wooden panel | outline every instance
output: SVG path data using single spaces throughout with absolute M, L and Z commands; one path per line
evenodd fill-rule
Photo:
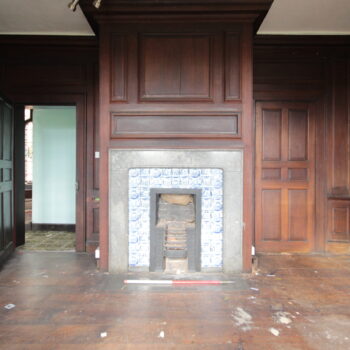
M 350 242 L 350 201 L 346 200 L 330 200 L 328 207 L 328 241 L 343 241 Z
M 262 201 L 261 205 L 262 207 L 262 239 L 266 241 L 269 240 L 273 240 L 277 241 L 281 239 L 281 190 L 262 190 Z
M 20 84 L 12 77 L 20 77 L 19 80 L 22 87 L 49 86 L 76 85 L 84 84 L 86 79 L 85 72 L 81 64 L 61 64 L 57 63 L 43 64 L 14 64 L 6 65 L 6 70 L 4 70 L 2 77 L 2 81 L 4 85 L 12 86 Z
M 281 160 L 281 110 L 270 110 L 264 109 L 262 119 L 263 117 L 262 134 L 262 148 L 263 146 L 262 155 L 262 160 Z
M 289 234 L 289 240 L 294 241 L 303 241 L 307 240 L 308 226 L 308 197 L 307 190 L 288 190 L 288 212 Z
M 349 126 L 350 113 L 349 108 L 349 83 L 348 79 L 350 74 L 346 60 L 342 61 L 337 61 L 333 63 L 333 91 L 332 112 L 330 128 L 330 152 L 329 156 L 330 162 L 329 166 L 330 180 L 330 192 L 337 194 L 350 194 L 350 163 L 350 154 L 349 145 L 350 141 Z
M 289 168 L 288 171 L 288 179 L 294 181 L 307 181 L 308 175 L 307 169 L 305 168 Z
M 1 126 L 0 143 L 2 143 L 2 152 L 0 155 L 0 167 L 2 174 L 2 179 L 0 183 L 0 266 L 12 251 L 14 239 L 13 228 L 13 184 L 11 177 L 13 166 L 13 107 L 0 98 L 0 124 Z
M 93 208 L 92 213 L 93 211 L 93 232 L 95 233 L 99 232 L 99 208 Z
M 120 115 L 112 114 L 112 126 L 111 130 L 113 138 L 125 138 L 135 137 L 139 138 L 166 137 L 181 137 L 179 138 L 194 137 L 236 138 L 240 136 L 239 129 L 239 115 L 213 115 L 209 116 L 197 115 L 145 115 L 141 116 L 137 115 Z
M 240 38 L 238 33 L 227 33 L 226 38 L 226 47 L 225 70 L 225 100 L 236 100 L 240 99 L 241 76 L 240 71 Z
M 112 51 L 111 54 L 111 80 L 110 84 L 111 88 L 111 101 L 115 102 L 120 101 L 127 101 L 127 41 L 125 36 L 119 35 L 112 35 L 111 42 Z
M 267 180 L 280 180 L 281 178 L 281 169 L 277 168 L 266 168 L 262 169 L 262 179 Z
M 205 35 L 183 34 L 164 35 L 158 34 L 141 35 L 140 42 L 141 51 L 140 56 L 141 71 L 140 82 L 140 95 L 141 100 L 209 100 L 211 99 L 212 72 L 212 37 Z
M 302 110 L 296 110 L 290 109 L 288 115 L 289 126 L 288 131 L 289 135 L 288 146 L 289 155 L 288 159 L 292 161 L 307 160 L 307 146 L 308 142 L 307 138 L 308 132 L 307 116 L 307 112 Z

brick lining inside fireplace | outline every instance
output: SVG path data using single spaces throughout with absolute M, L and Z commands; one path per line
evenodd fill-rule
M 177 269 L 192 271 L 201 271 L 201 198 L 202 192 L 200 189 L 150 188 L 150 271 L 164 271 L 167 265 L 168 272 L 176 272 Z M 178 204 L 170 203 L 165 203 L 160 197 L 165 194 L 178 196 L 185 195 L 193 195 L 193 203 L 189 203 L 185 206 L 177 208 Z M 191 216 L 191 206 L 193 209 L 193 219 Z M 178 260 L 175 265 L 174 260 Z

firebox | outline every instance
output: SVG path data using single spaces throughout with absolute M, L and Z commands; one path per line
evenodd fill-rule
M 193 272 L 201 270 L 201 204 L 202 190 L 198 189 L 160 188 L 150 188 L 150 271 L 161 271 L 174 272 L 178 271 L 185 272 Z

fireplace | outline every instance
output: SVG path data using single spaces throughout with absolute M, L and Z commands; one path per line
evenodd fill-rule
M 238 150 L 123 150 L 111 149 L 110 154 L 110 175 L 109 194 L 110 202 L 109 220 L 110 224 L 109 245 L 109 270 L 115 272 L 140 271 L 165 271 L 167 259 L 188 259 L 188 271 L 223 271 L 228 272 L 241 271 L 242 265 L 242 152 Z M 194 223 L 188 222 L 183 237 L 187 245 L 176 252 L 166 252 L 164 257 L 164 247 L 167 231 L 162 218 L 159 223 L 159 207 L 156 209 L 162 194 L 189 195 L 193 197 L 195 216 Z M 153 236 L 156 232 L 162 237 L 157 243 Z M 184 223 L 177 223 L 179 231 Z

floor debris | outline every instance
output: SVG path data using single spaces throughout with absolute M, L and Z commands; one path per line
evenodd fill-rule
M 282 324 L 287 325 L 291 323 L 292 323 L 291 316 L 291 314 L 287 312 L 279 311 L 275 313 L 273 317 L 276 322 Z
M 107 337 L 107 332 L 101 332 L 100 335 L 101 338 L 103 338 Z
M 164 338 L 165 336 L 165 332 L 163 331 L 161 331 L 158 336 L 158 338 Z
M 233 312 L 232 316 L 235 322 L 236 326 L 240 327 L 243 331 L 247 331 L 252 329 L 252 324 L 253 324 L 252 320 L 252 316 L 247 312 L 241 308 L 239 307 L 237 307 L 235 312 Z
M 10 304 L 12 303 L 5 305 L 4 308 L 9 310 L 14 308 L 17 306 L 14 304 Z
M 269 328 L 270 333 L 271 333 L 275 336 L 279 336 L 280 333 L 277 329 L 273 328 Z

